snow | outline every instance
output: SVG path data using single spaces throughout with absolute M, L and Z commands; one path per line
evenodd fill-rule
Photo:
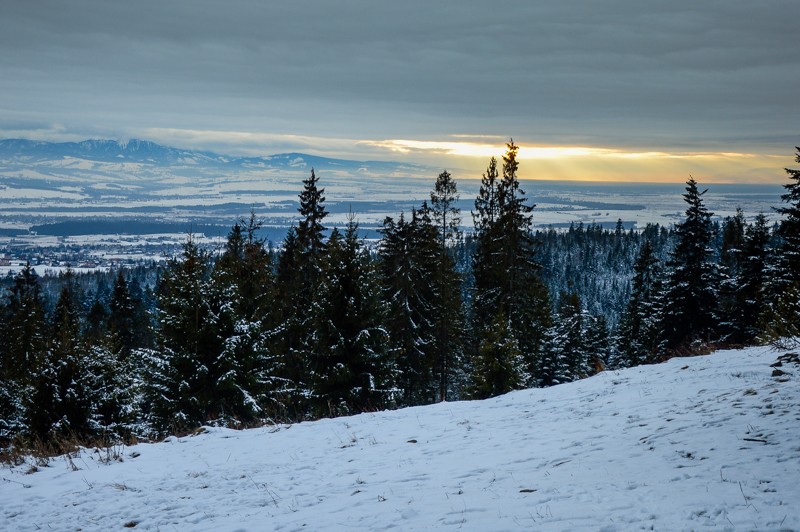
M 47 466 L 27 475 L 30 464 L 0 468 L 0 530 L 112 530 L 126 526 L 147 530 L 432 530 L 575 530 L 800 529 L 800 386 L 800 365 L 785 362 L 778 377 L 770 365 L 785 352 L 759 347 L 599 374 L 586 380 L 553 388 L 521 391 L 486 401 L 450 403 L 243 431 L 209 428 L 198 435 L 110 450 L 82 450 L 77 457 L 52 459 Z M 121 460 L 104 461 L 118 451 Z
M 52 199 L 75 200 L 81 200 L 86 198 L 86 195 L 62 190 L 48 190 L 37 188 L 21 188 L 7 187 L 2 190 L 0 197 L 2 201 L 15 199 Z

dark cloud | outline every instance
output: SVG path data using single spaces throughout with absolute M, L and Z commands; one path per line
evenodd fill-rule
M 516 2 L 507 1 L 399 2 L 300 0 L 293 2 L 230 1 L 138 2 L 6 0 L 0 18 L 0 116 L 7 122 L 53 122 L 73 129 L 126 131 L 152 127 L 249 131 L 357 138 L 430 138 L 452 134 L 509 134 L 530 142 L 579 142 L 597 145 L 664 146 L 735 144 L 784 151 L 797 142 L 799 68 L 797 23 L 800 7 L 796 0 L 753 2 L 747 0 L 646 2 L 640 0 Z

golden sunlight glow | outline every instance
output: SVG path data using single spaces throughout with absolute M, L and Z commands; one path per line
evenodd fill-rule
M 696 175 L 701 182 L 731 183 L 780 182 L 783 175 L 780 170 L 791 161 L 786 156 L 761 153 L 697 150 L 638 150 L 634 148 L 543 145 L 533 145 L 519 142 L 518 160 L 525 162 L 520 171 L 520 179 L 540 179 L 633 182 L 682 182 L 690 175 Z M 486 160 L 492 156 L 500 158 L 506 149 L 505 140 L 494 137 L 451 137 L 444 141 L 393 139 L 374 141 L 360 141 L 360 145 L 373 149 L 389 151 L 409 157 L 461 168 L 467 175 L 480 176 L 485 169 Z
M 753 152 L 717 151 L 700 148 L 694 151 L 684 149 L 648 148 L 639 149 L 619 146 L 543 145 L 531 144 L 519 141 L 518 159 L 524 162 L 520 170 L 520 179 L 540 179 L 633 182 L 683 182 L 691 173 L 701 182 L 778 183 L 784 180 L 783 168 L 791 166 L 793 158 L 786 154 L 781 155 Z M 459 171 L 462 178 L 480 178 L 490 157 L 500 158 L 505 151 L 507 139 L 491 135 L 451 135 L 438 140 L 389 139 L 384 140 L 320 137 L 257 132 L 210 130 L 167 129 L 161 128 L 136 132 L 165 144 L 196 148 L 201 147 L 224 153 L 258 155 L 298 151 L 329 157 L 359 160 L 400 160 Z
M 537 146 L 519 145 L 518 159 L 551 159 L 581 157 L 602 157 L 632 159 L 688 159 L 701 158 L 705 159 L 743 157 L 756 157 L 756 155 L 747 153 L 715 152 L 672 152 L 652 151 L 640 152 L 617 149 L 579 146 Z M 503 154 L 506 145 L 475 142 L 457 141 L 430 141 L 399 139 L 389 139 L 380 141 L 362 141 L 362 144 L 384 149 L 398 153 L 407 154 L 423 152 L 436 153 L 443 155 L 486 158 Z
M 367 145 L 405 154 L 416 152 L 432 152 L 444 155 L 488 158 L 502 154 L 505 148 L 504 144 L 496 144 L 456 141 L 427 141 L 396 139 L 380 141 L 363 141 Z M 605 155 L 613 152 L 613 150 L 583 147 L 565 146 L 520 146 L 518 157 L 522 159 L 547 159 L 552 158 L 597 155 Z

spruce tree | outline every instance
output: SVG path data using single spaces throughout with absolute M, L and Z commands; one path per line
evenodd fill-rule
M 100 297 L 95 297 L 89 310 L 86 317 L 85 335 L 88 341 L 94 345 L 98 345 L 107 341 L 108 330 L 107 329 L 107 323 L 109 316 L 109 311 L 106 305 Z
M 771 254 L 770 241 L 770 233 L 766 218 L 763 213 L 756 216 L 753 224 L 747 226 L 739 259 L 740 263 L 730 299 L 731 304 L 725 316 L 726 341 L 738 345 L 747 345 L 753 343 L 760 334 L 763 323 L 765 289 L 767 282 L 767 269 Z
M 97 432 L 92 416 L 93 396 L 92 376 L 88 369 L 89 364 L 87 348 L 81 337 L 81 320 L 78 295 L 72 272 L 68 270 L 62 278 L 62 287 L 52 315 L 50 338 L 47 351 L 31 380 L 31 395 L 26 398 L 26 414 L 28 429 L 33 436 L 43 441 L 55 442 L 62 436 L 85 438 Z
M 764 318 L 764 337 L 778 345 L 796 347 L 800 342 L 800 269 L 800 169 L 786 169 L 790 182 L 783 185 L 787 192 L 780 197 L 786 205 L 775 210 L 783 216 L 778 229 L 780 243 L 777 249 L 774 264 L 770 269 L 770 278 L 767 289 L 767 306 Z M 796 162 L 800 163 L 800 147 L 797 147 Z
M 109 304 L 109 313 L 107 325 L 107 330 L 110 337 L 110 349 L 123 358 L 127 358 L 131 351 L 137 344 L 135 315 L 136 305 L 128 288 L 128 284 L 121 269 L 117 273 L 116 279 Z
M 39 277 L 28 262 L 25 266 L 15 277 L 8 296 L 8 302 L 4 309 L 3 340 L 0 344 L 0 352 L 3 356 L 2 367 L 6 378 L 23 383 L 35 369 L 41 358 L 45 349 L 47 335 L 45 329 L 45 310 Z
M 384 408 L 392 404 L 394 396 L 394 366 L 389 357 L 389 339 L 383 324 L 385 308 L 381 299 L 377 276 L 372 261 L 358 239 L 357 225 L 351 218 L 344 236 L 334 229 L 328 242 L 325 260 L 325 277 L 321 284 L 312 316 L 313 331 L 308 356 L 311 384 L 312 407 L 315 415 L 338 415 Z
M 560 293 L 558 311 L 553 329 L 550 349 L 554 352 L 548 373 L 539 384 L 546 385 L 552 385 L 573 381 L 586 376 L 589 372 L 589 358 L 585 348 L 584 337 L 584 314 L 578 294 L 573 291 Z
M 435 372 L 438 382 L 438 400 L 443 401 L 448 399 L 452 384 L 452 374 L 459 369 L 462 355 L 463 323 L 463 307 L 460 290 L 461 280 L 456 270 L 450 246 L 460 238 L 460 209 L 456 206 L 459 198 L 456 184 L 449 172 L 443 171 L 437 178 L 434 189 L 431 193 L 431 203 L 430 212 L 424 203 L 420 214 L 425 221 L 428 211 L 436 227 L 437 238 L 439 242 L 438 251 L 435 258 L 434 274 L 430 279 L 434 285 L 435 299 L 433 300 L 435 311 Z
M 660 326 L 662 295 L 662 269 L 659 261 L 655 256 L 651 240 L 646 239 L 642 245 L 634 266 L 634 273 L 630 298 L 620 324 L 619 335 L 619 358 L 617 366 L 630 367 L 639 365 L 653 359 L 661 340 Z
M 386 323 L 391 343 L 391 350 L 398 369 L 397 387 L 401 390 L 403 405 L 429 404 L 437 399 L 438 383 L 434 377 L 435 343 L 436 326 L 434 293 L 432 279 L 435 273 L 436 234 L 429 225 L 422 223 L 415 208 L 408 222 L 402 212 L 396 223 L 390 216 L 386 218 L 380 231 L 382 235 L 378 253 L 383 298 L 388 308 Z
M 791 182 L 783 185 L 786 191 L 781 197 L 782 201 L 788 205 L 775 209 L 784 217 L 781 222 L 779 232 L 782 239 L 782 243 L 778 252 L 784 272 L 782 282 L 795 285 L 800 281 L 800 169 L 790 169 L 785 169 Z M 798 146 L 795 160 L 800 164 L 800 148 Z
M 475 202 L 475 209 L 472 213 L 475 230 L 475 249 L 473 257 L 472 269 L 474 278 L 473 325 L 476 334 L 480 334 L 492 324 L 496 319 L 500 294 L 500 282 L 496 262 L 500 253 L 501 233 L 498 222 L 500 207 L 498 195 L 499 179 L 497 160 L 493 157 L 482 180 L 478 196 Z
M 143 290 L 140 282 L 135 275 L 131 275 L 128 280 L 128 291 L 131 302 L 133 306 L 133 316 L 132 325 L 133 329 L 131 347 L 132 349 L 149 348 L 155 344 L 155 326 L 152 309 L 155 310 L 155 296 L 153 290 L 148 284 Z
M 470 386 L 470 395 L 478 400 L 497 396 L 523 387 L 525 383 L 525 376 L 523 372 L 524 362 L 515 331 L 510 322 L 502 313 L 498 313 L 480 339 L 473 363 L 473 376 Z
M 318 280 L 320 271 L 319 262 L 325 246 L 323 238 L 325 228 L 323 224 L 324 219 L 327 215 L 324 205 L 324 188 L 318 188 L 318 180 L 312 167 L 310 178 L 303 181 L 304 188 L 299 197 L 300 205 L 298 210 L 301 216 L 297 231 L 297 237 L 301 254 L 304 258 L 301 265 L 304 269 L 309 281 L 313 282 Z
M 0 441 L 9 440 L 15 435 L 26 430 L 25 412 L 25 398 L 30 397 L 32 380 L 38 372 L 46 353 L 47 336 L 44 305 L 39 278 L 28 262 L 25 266 L 15 277 L 8 293 L 7 303 L 1 308 L 0 335 L 3 339 L 0 343 Z
M 714 339 L 716 324 L 715 311 L 717 307 L 718 289 L 718 270 L 714 262 L 710 245 L 713 237 L 711 218 L 712 214 L 705 207 L 702 197 L 706 191 L 699 192 L 695 179 L 690 177 L 687 183 L 684 199 L 688 205 L 684 221 L 676 226 L 677 243 L 667 265 L 669 269 L 662 320 L 664 347 L 669 350 L 686 349 L 698 343 L 708 343 Z
M 743 251 L 747 224 L 742 210 L 738 207 L 736 213 L 733 217 L 727 217 L 722 223 L 722 239 L 719 264 L 719 296 L 717 314 L 719 321 L 718 327 L 721 342 L 738 345 L 741 341 L 741 325 L 738 320 L 740 302 L 736 296 L 742 281 L 742 273 L 744 261 Z
M 495 222 L 499 216 L 499 202 L 498 198 L 499 172 L 497 166 L 497 159 L 492 156 L 486 171 L 483 175 L 478 195 L 475 202 L 475 210 L 472 211 L 473 221 L 476 233 L 480 234 L 485 232 L 494 227 Z
M 326 245 L 324 241 L 324 219 L 327 215 L 324 205 L 324 190 L 318 187 L 318 180 L 313 169 L 310 178 L 303 181 L 303 191 L 299 194 L 300 204 L 299 211 L 301 218 L 297 228 L 291 228 L 287 234 L 278 264 L 276 280 L 278 297 L 281 305 L 281 327 L 274 333 L 277 352 L 282 360 L 284 387 L 286 393 L 287 415 L 294 418 L 303 418 L 307 412 L 306 400 L 309 394 L 308 372 L 307 367 L 313 331 L 311 320 L 319 289 L 324 277 L 324 256 Z
M 740 257 L 744 246 L 747 223 L 742 209 L 737 207 L 735 215 L 724 220 L 722 230 L 722 240 L 720 254 L 720 265 L 722 270 L 721 274 L 731 277 L 737 276 L 742 262 Z
M 217 404 L 227 417 L 240 421 L 249 422 L 265 413 L 267 407 L 271 415 L 282 413 L 280 376 L 281 368 L 274 353 L 271 338 L 277 314 L 274 302 L 274 287 L 271 260 L 262 240 L 254 235 L 261 225 L 252 212 L 250 218 L 234 225 L 229 234 L 224 251 L 213 268 L 209 290 L 212 319 L 221 350 L 216 361 L 220 377 L 217 381 Z
M 170 261 L 163 273 L 158 286 L 158 314 L 159 322 L 157 350 L 142 352 L 147 376 L 147 407 L 153 426 L 160 431 L 172 429 L 184 430 L 214 419 L 220 413 L 216 404 L 217 358 L 221 350 L 220 341 L 214 329 L 208 295 L 209 261 L 206 253 L 199 248 L 190 236 L 184 244 L 181 256 Z
M 497 177 L 496 164 L 492 160 L 483 180 L 473 217 L 476 222 L 476 248 L 473 260 L 473 270 L 475 283 L 472 316 L 474 333 L 478 339 L 486 335 L 489 328 L 506 319 L 513 331 L 523 357 L 525 367 L 520 369 L 527 385 L 538 382 L 538 365 L 546 347 L 546 339 L 551 317 L 548 293 L 538 274 L 530 217 L 533 207 L 527 204 L 524 192 L 519 188 L 517 155 L 518 147 L 511 141 L 503 158 L 503 178 L 495 185 Z

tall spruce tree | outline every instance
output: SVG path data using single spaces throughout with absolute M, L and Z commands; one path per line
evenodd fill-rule
M 319 280 L 321 257 L 325 247 L 324 238 L 325 228 L 323 224 L 324 219 L 327 215 L 324 205 L 324 188 L 318 188 L 318 180 L 312 167 L 310 178 L 303 181 L 304 188 L 299 197 L 300 205 L 298 210 L 301 216 L 297 231 L 297 236 L 300 252 L 304 259 L 301 264 L 308 281 L 312 283 Z
M 398 369 L 397 385 L 402 394 L 402 403 L 406 405 L 426 404 L 435 401 L 437 397 L 438 383 L 434 376 L 436 320 L 435 292 L 431 279 L 435 277 L 437 244 L 436 234 L 431 225 L 423 223 L 415 208 L 409 221 L 402 212 L 396 223 L 390 216 L 385 219 L 381 231 L 382 237 L 378 252 L 383 298 L 388 308 L 386 323 L 391 343 L 391 350 Z
M 781 222 L 779 231 L 782 239 L 779 255 L 784 272 L 783 281 L 794 284 L 800 282 L 800 169 L 790 169 L 785 169 L 791 182 L 783 185 L 787 192 L 780 197 L 787 206 L 775 209 L 785 217 Z M 800 147 L 798 146 L 795 161 L 800 164 Z
M 460 209 L 456 206 L 459 198 L 456 184 L 449 172 L 445 171 L 438 176 L 430 196 L 431 200 L 430 212 L 424 203 L 421 213 L 424 222 L 429 212 L 435 225 L 439 244 L 431 279 L 434 286 L 435 298 L 432 302 L 435 309 L 435 352 L 436 360 L 434 367 L 438 382 L 438 400 L 443 401 L 448 400 L 453 382 L 453 374 L 459 370 L 462 357 L 463 321 L 463 307 L 460 290 L 461 280 L 459 275 L 456 271 L 451 246 L 460 238 Z
M 475 208 L 472 213 L 475 230 L 475 247 L 472 268 L 474 279 L 473 318 L 473 327 L 477 334 L 481 334 L 496 318 L 500 293 L 500 281 L 496 261 L 498 257 L 501 241 L 501 232 L 498 222 L 500 207 L 498 195 L 499 177 L 496 158 L 492 157 L 486 172 L 483 176 L 478 196 L 475 202 Z
M 475 201 L 475 210 L 472 211 L 473 222 L 476 233 L 481 234 L 493 228 L 496 221 L 499 216 L 499 202 L 498 198 L 499 172 L 497 166 L 497 159 L 492 156 L 486 171 L 483 175 L 478 195 Z
M 683 198 L 688 205 L 684 221 L 676 226 L 677 244 L 667 265 L 669 269 L 662 320 L 664 347 L 669 350 L 682 349 L 687 348 L 698 342 L 705 343 L 712 341 L 715 336 L 716 320 L 715 311 L 717 307 L 718 291 L 718 270 L 713 260 L 713 251 L 710 246 L 713 235 L 711 219 L 712 214 L 705 207 L 702 197 L 707 190 L 700 192 L 693 177 L 689 177 Z
M 0 335 L 4 339 L 0 343 L 0 441 L 8 440 L 26 429 L 24 414 L 24 398 L 30 397 L 32 380 L 39 370 L 41 363 L 45 356 L 47 339 L 44 304 L 38 275 L 27 262 L 25 266 L 14 278 L 12 285 L 9 289 L 7 303 L 1 308 Z
M 299 210 L 301 218 L 297 228 L 292 228 L 288 231 L 277 267 L 276 282 L 277 293 L 281 306 L 281 325 L 275 332 L 276 351 L 282 360 L 284 389 L 286 394 L 287 416 L 294 418 L 302 418 L 307 414 L 309 389 L 307 365 L 309 352 L 311 348 L 313 328 L 311 321 L 318 291 L 324 276 L 324 256 L 326 245 L 324 239 L 324 220 L 327 215 L 324 205 L 324 190 L 318 187 L 318 180 L 312 168 L 311 176 L 303 182 L 303 189 L 299 196 L 300 203 Z
M 28 262 L 15 277 L 8 295 L 8 302 L 3 311 L 4 316 L 2 333 L 4 339 L 0 344 L 0 353 L 2 353 L 2 368 L 7 379 L 22 382 L 27 379 L 40 361 L 45 348 L 47 335 L 45 329 L 45 309 L 39 277 Z
M 777 249 L 774 264 L 770 269 L 770 279 L 767 289 L 768 294 L 766 312 L 764 318 L 765 338 L 778 344 L 795 347 L 800 345 L 800 169 L 786 169 L 790 182 L 783 185 L 787 192 L 780 197 L 786 205 L 775 210 L 783 216 L 779 228 L 780 244 Z M 800 147 L 797 147 L 796 162 L 800 163 Z
M 475 282 L 472 317 L 474 333 L 479 339 L 487 336 L 489 329 L 506 320 L 513 331 L 526 367 L 519 369 L 525 376 L 524 382 L 529 385 L 538 382 L 538 363 L 544 353 L 551 316 L 547 290 L 538 275 L 530 217 L 533 207 L 527 204 L 524 192 L 519 188 L 517 155 L 518 147 L 511 141 L 503 158 L 503 178 L 498 184 L 496 164 L 493 160 L 484 176 L 473 216 L 476 222 L 476 248 L 473 260 L 473 270 Z

